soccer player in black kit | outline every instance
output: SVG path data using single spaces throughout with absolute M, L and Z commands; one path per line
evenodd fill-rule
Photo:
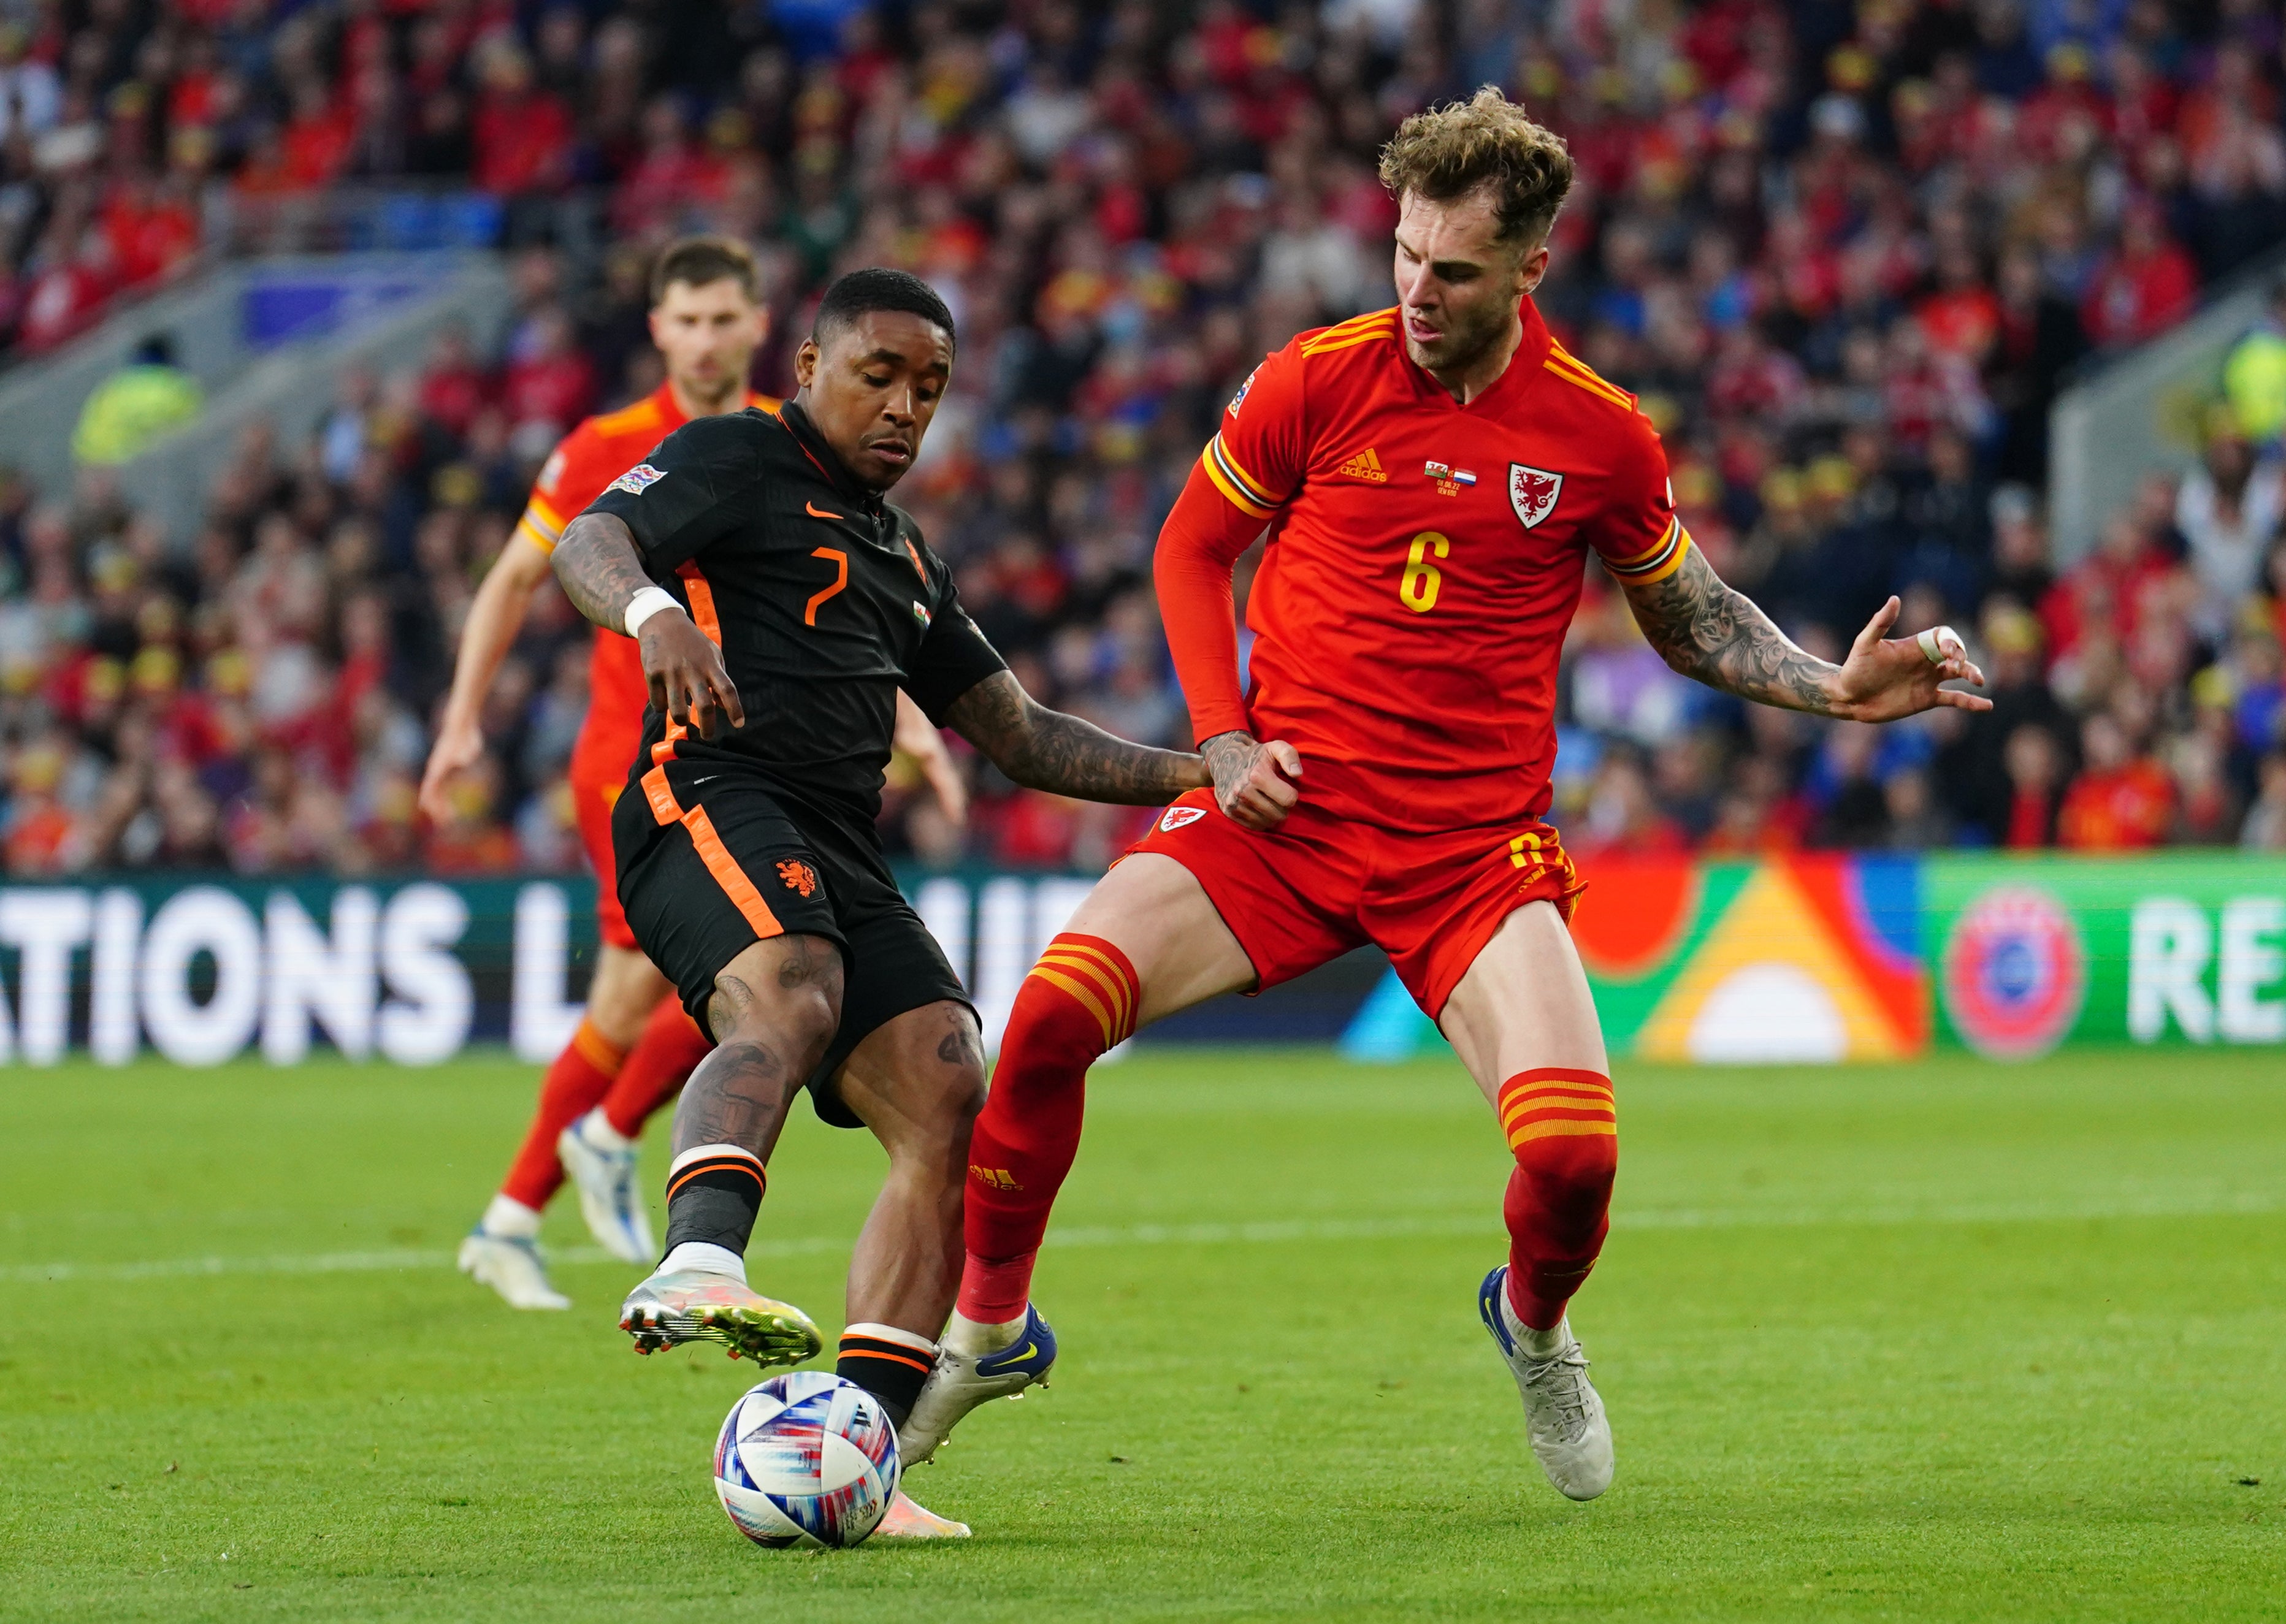
M 634 934 L 718 1045 L 690 1076 L 674 1123 L 665 1259 L 627 1299 L 620 1321 L 643 1352 L 709 1336 L 761 1364 L 800 1362 L 822 1346 L 809 1317 L 746 1286 L 743 1257 L 766 1187 L 765 1166 L 794 1094 L 807 1084 L 827 1121 L 936 1136 L 942 1185 L 934 1201 L 877 1206 L 854 1257 L 840 1373 L 880 1395 L 900 1424 L 935 1355 L 962 1265 L 959 1204 L 969 1124 L 985 1088 L 978 1025 L 958 978 L 883 865 L 874 824 L 900 685 L 942 726 L 951 726 L 1017 783 L 1080 799 L 1154 805 L 1210 781 L 1197 756 L 1131 745 L 1031 700 L 959 605 L 948 567 L 884 494 L 910 468 L 954 363 L 954 323 L 942 301 L 917 277 L 878 268 L 849 273 L 829 288 L 796 361 L 800 391 L 783 408 L 695 420 L 669 436 L 567 527 L 553 557 L 558 580 L 590 621 L 637 636 L 652 696 L 643 746 L 613 814 L 619 887 Z

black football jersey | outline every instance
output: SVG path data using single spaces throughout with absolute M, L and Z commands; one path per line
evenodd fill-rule
M 940 726 L 953 700 L 1006 666 L 959 604 L 949 566 L 927 548 L 910 516 L 858 485 L 794 402 L 771 412 L 757 408 L 686 422 L 605 490 L 587 510 L 618 516 L 631 529 L 649 572 L 718 644 L 745 709 L 745 725 L 706 741 L 650 708 L 633 778 L 665 756 L 761 770 L 770 791 L 870 824 L 876 816 L 894 729 L 895 690 L 902 686 Z

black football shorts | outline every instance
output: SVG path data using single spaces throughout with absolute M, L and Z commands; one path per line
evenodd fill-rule
M 619 896 L 638 945 L 676 988 L 683 1005 L 703 1029 L 717 974 L 755 942 L 784 934 L 824 937 L 840 949 L 846 967 L 840 1026 L 808 1088 L 818 1116 L 836 1126 L 863 1125 L 842 1100 L 834 1080 L 852 1051 L 871 1033 L 901 1013 L 947 999 L 974 1007 L 942 950 L 898 889 L 867 830 L 776 793 L 761 777 L 715 761 L 674 761 L 631 783 L 614 806 L 612 828 Z

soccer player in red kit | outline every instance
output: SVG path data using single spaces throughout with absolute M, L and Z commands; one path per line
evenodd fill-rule
M 501 1186 L 460 1251 L 460 1267 L 518 1308 L 564 1309 L 570 1303 L 549 1283 L 536 1244 L 542 1208 L 571 1173 L 588 1226 L 601 1246 L 626 1262 L 648 1265 L 656 1256 L 645 1209 L 636 1192 L 635 1143 L 643 1124 L 713 1046 L 682 1010 L 666 980 L 639 950 L 617 895 L 610 816 L 640 745 L 650 694 L 635 642 L 601 630 L 592 639 L 588 708 L 566 773 L 576 823 L 596 879 L 600 951 L 581 1024 L 544 1077 L 533 1119 Z M 666 381 L 640 401 L 579 423 L 545 462 L 515 534 L 482 583 L 464 625 L 450 695 L 421 787 L 422 809 L 438 821 L 450 816 L 453 778 L 481 755 L 480 710 L 567 523 L 687 420 L 779 403 L 745 387 L 754 353 L 768 332 L 751 251 L 735 240 L 698 236 L 664 249 L 652 273 L 650 334 L 666 364 Z M 966 797 L 939 736 L 909 698 L 900 702 L 898 746 L 917 756 L 956 816 Z
M 1801 650 L 1710 569 L 1675 517 L 1659 436 L 1632 401 L 1554 343 L 1530 298 L 1548 263 L 1547 235 L 1573 172 L 1560 140 L 1491 90 L 1407 120 L 1384 154 L 1380 175 L 1400 205 L 1394 256 L 1399 306 L 1300 335 L 1262 364 L 1238 391 L 1163 530 L 1155 567 L 1163 618 L 1215 788 L 1183 795 L 1100 884 L 1021 988 L 970 1150 L 965 1277 L 942 1352 L 901 1439 L 910 1459 L 924 1459 L 968 1408 L 1042 1378 L 1055 1357 L 1052 1331 L 1029 1303 L 1033 1257 L 1078 1140 L 1085 1069 L 1140 1025 L 1220 993 L 1277 984 L 1368 942 L 1380 946 L 1485 1093 L 1515 1158 L 1503 1204 L 1510 1252 L 1479 1289 L 1478 1310 L 1523 1395 L 1529 1443 L 1556 1488 L 1576 1500 L 1600 1494 L 1613 1471 L 1610 1431 L 1565 1309 L 1599 1255 L 1616 1160 L 1615 1105 L 1595 1007 L 1565 924 L 1583 884 L 1548 823 L 1557 659 L 1591 552 L 1617 579 L 1649 640 L 1678 672 L 1764 704 L 1872 721 L 1984 700 L 1938 687 L 1947 678 L 1982 680 L 1951 642 L 1883 639 L 1899 607 L 1890 599 L 1837 667 Z M 1242 695 L 1231 595 L 1234 562 L 1266 529 L 1270 540 L 1249 599 L 1250 683 Z

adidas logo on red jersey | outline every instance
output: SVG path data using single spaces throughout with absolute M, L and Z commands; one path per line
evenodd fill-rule
M 1369 447 L 1344 462 L 1338 469 L 1340 475 L 1379 484 L 1387 482 L 1388 475 L 1380 463 L 1374 449 Z

